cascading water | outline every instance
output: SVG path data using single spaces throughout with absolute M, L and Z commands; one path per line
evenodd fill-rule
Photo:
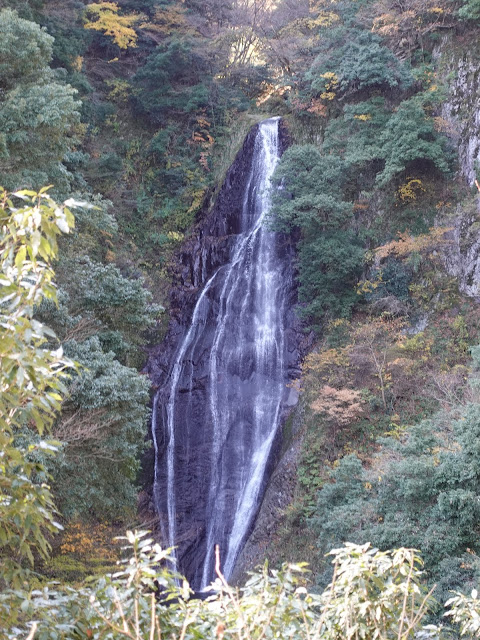
M 203 588 L 214 578 L 214 548 L 218 543 L 224 574 L 229 577 L 255 517 L 263 489 L 266 471 L 287 390 L 285 329 L 287 300 L 291 286 L 290 254 L 281 248 L 280 235 L 267 229 L 264 223 L 270 208 L 270 180 L 279 158 L 278 118 L 273 118 L 260 124 L 256 135 L 250 175 L 245 193 L 240 224 L 229 262 L 215 272 L 205 284 L 194 309 L 190 326 L 178 347 L 168 381 L 168 393 L 161 389 L 154 400 L 152 429 L 155 447 L 154 500 L 162 523 L 164 539 L 172 546 L 177 546 L 178 569 L 186 574 L 194 588 Z

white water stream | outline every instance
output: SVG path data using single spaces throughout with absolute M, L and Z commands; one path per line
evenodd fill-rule
M 215 273 L 205 285 L 195 307 L 190 327 L 178 349 L 170 375 L 168 400 L 163 408 L 166 452 L 162 459 L 156 429 L 158 397 L 154 403 L 153 429 L 156 460 L 154 489 L 156 502 L 160 504 L 165 490 L 168 522 L 164 528 L 170 546 L 178 545 L 178 529 L 188 531 L 188 509 L 181 507 L 185 497 L 179 494 L 183 474 L 188 473 L 177 452 L 182 451 L 182 460 L 194 459 L 188 437 L 189 425 L 181 424 L 197 418 L 201 410 L 203 438 L 208 444 L 208 453 L 203 452 L 205 472 L 209 475 L 202 496 L 198 498 L 202 508 L 201 527 L 197 521 L 199 553 L 204 555 L 203 566 L 196 579 L 197 586 L 204 587 L 214 579 L 214 547 L 220 545 L 222 569 L 228 580 L 257 511 L 268 461 L 278 426 L 280 409 L 286 386 L 284 328 L 286 287 L 282 262 L 278 254 L 277 235 L 266 228 L 264 222 L 270 208 L 270 181 L 279 158 L 278 119 L 274 118 L 260 124 L 255 142 L 252 169 L 244 199 L 240 232 L 237 237 L 230 262 Z M 198 393 L 197 369 L 201 360 L 207 375 L 202 374 L 203 403 L 200 410 L 194 392 Z M 161 485 L 159 464 L 166 465 L 166 487 Z

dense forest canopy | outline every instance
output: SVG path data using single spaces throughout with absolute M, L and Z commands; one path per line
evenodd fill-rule
M 445 116 L 455 75 L 448 57 L 464 65 L 467 54 L 478 63 L 479 0 L 336 0 L 125 0 L 98 2 L 39 0 L 0 0 L 0 140 L 1 291 L 0 631 L 8 638 L 158 637 L 153 620 L 184 639 L 192 615 L 192 637 L 235 635 L 247 638 L 277 633 L 279 637 L 412 637 L 427 610 L 438 618 L 451 590 L 470 592 L 479 579 L 478 371 L 479 311 L 449 267 L 455 251 L 471 260 L 478 232 L 478 196 L 459 173 L 457 122 Z M 270 227 L 292 235 L 297 248 L 299 311 L 312 349 L 304 361 L 299 411 L 285 427 L 285 441 L 298 447 L 295 490 L 275 532 L 265 544 L 275 566 L 283 560 L 311 562 L 310 584 L 323 594 L 310 596 L 290 571 L 252 577 L 240 599 L 224 584 L 223 601 L 182 610 L 182 591 L 167 570 L 152 584 L 152 567 L 167 555 L 138 535 L 128 534 L 137 558 L 120 576 L 98 579 L 94 586 L 42 591 L 50 578 L 77 585 L 88 575 L 110 572 L 119 553 L 108 537 L 142 520 L 137 511 L 139 486 L 148 476 L 149 381 L 141 372 L 147 343 L 159 343 L 169 320 L 169 291 L 178 274 L 177 251 L 207 211 L 250 126 L 272 115 L 282 115 L 290 142 L 277 169 Z M 453 616 L 470 636 L 479 636 L 477 591 L 453 597 Z M 175 603 L 168 608 L 150 598 L 151 588 L 171 590 Z M 341 568 L 333 577 L 325 553 L 347 541 L 358 543 L 334 552 Z M 364 605 L 357 600 L 359 575 L 374 577 Z M 416 547 L 426 563 L 424 573 L 412 552 L 388 553 L 395 547 Z M 475 97 L 466 95 L 458 119 L 468 121 Z M 436 585 L 437 604 L 418 594 Z M 407 615 L 399 591 L 413 597 Z

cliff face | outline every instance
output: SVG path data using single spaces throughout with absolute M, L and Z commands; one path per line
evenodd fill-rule
M 249 185 L 255 141 L 259 127 L 254 127 L 247 137 L 229 172 L 212 208 L 200 220 L 190 239 L 185 243 L 177 257 L 173 281 L 177 283 L 171 293 L 171 318 L 169 330 L 163 343 L 151 350 L 147 369 L 157 390 L 156 403 L 159 412 L 154 426 L 158 451 L 156 483 L 165 488 L 171 479 L 165 475 L 168 435 L 165 429 L 172 377 L 172 366 L 178 357 L 178 350 L 189 330 L 195 305 L 205 285 L 221 266 L 229 262 L 239 234 L 245 231 L 240 224 L 246 193 L 255 193 Z M 210 452 L 215 443 L 212 439 L 204 405 L 212 381 L 208 367 L 209 356 L 202 344 L 208 344 L 215 326 L 214 314 L 218 313 L 216 296 L 218 285 L 209 285 L 209 311 L 202 321 L 205 343 L 199 343 L 187 360 L 187 366 L 192 372 L 187 382 L 179 382 L 177 400 L 179 424 L 175 428 L 179 463 L 183 473 L 176 473 L 176 512 L 179 517 L 176 536 L 181 569 L 198 588 L 200 565 L 205 554 L 205 524 L 203 520 L 208 479 L 213 473 L 209 466 Z M 285 269 L 286 306 L 285 329 L 281 337 L 285 345 L 285 386 L 289 379 L 298 378 L 302 335 L 299 321 L 295 314 L 296 289 L 287 273 L 291 268 L 294 251 L 291 237 L 276 234 L 276 252 L 279 258 L 284 255 Z M 285 388 L 281 409 L 281 420 L 285 418 L 296 399 L 296 393 Z M 274 443 L 267 470 L 266 477 L 270 476 L 277 460 L 280 444 L 279 440 Z M 165 497 L 156 497 L 161 522 L 166 520 Z M 280 152 L 287 144 L 286 130 L 280 125 Z M 244 402 L 238 420 L 247 410 L 248 401 Z M 232 431 L 241 425 L 235 421 Z M 167 543 L 163 526 L 163 544 Z M 227 496 L 227 501 L 234 500 Z
M 203 286 L 217 269 L 228 262 L 236 236 L 240 231 L 239 224 L 245 192 L 251 168 L 255 139 L 258 128 L 257 124 L 250 131 L 228 172 L 212 206 L 201 212 L 198 223 L 176 256 L 172 269 L 172 280 L 174 284 L 170 296 L 171 317 L 166 337 L 162 343 L 150 349 L 148 362 L 145 370 L 151 376 L 154 386 L 162 385 L 169 371 L 173 355 L 180 339 L 189 325 L 194 306 Z M 280 140 L 282 153 L 289 144 L 287 129 L 280 123 Z
M 459 165 L 461 173 L 469 185 L 473 185 L 476 178 L 476 170 L 480 157 L 480 70 L 478 66 L 479 52 L 477 42 L 453 43 L 450 37 L 445 37 L 441 45 L 435 53 L 440 66 L 441 76 L 447 87 L 447 97 L 442 106 L 440 115 L 449 125 L 447 132 L 453 140 L 458 150 Z
M 480 70 L 478 64 L 480 56 L 480 47 L 475 39 L 453 41 L 452 36 L 446 36 L 436 51 L 435 55 L 441 78 L 447 89 L 447 96 L 441 107 L 440 115 L 446 132 L 458 154 L 459 173 L 468 184 L 474 188 L 480 161 Z M 459 205 L 453 217 L 447 224 L 452 227 L 449 245 L 445 252 L 445 265 L 449 274 L 458 278 L 460 291 L 468 296 L 475 297 L 480 296 L 480 241 L 478 217 L 480 208 L 477 195 Z
M 479 210 L 478 197 L 476 201 L 459 206 L 452 221 L 452 230 L 448 235 L 449 241 L 444 250 L 444 262 L 447 272 L 458 279 L 459 288 L 461 292 L 471 297 L 478 298 L 480 294 L 480 239 Z
M 254 143 L 257 127 L 253 127 L 247 136 L 242 147 L 229 170 L 212 207 L 200 214 L 198 223 L 176 256 L 173 266 L 172 280 L 174 284 L 170 295 L 171 316 L 166 338 L 161 344 L 151 348 L 146 369 L 156 387 L 163 384 L 171 366 L 172 358 L 180 339 L 188 326 L 195 303 L 203 286 L 216 269 L 228 261 L 238 226 L 243 200 L 243 194 L 246 187 L 251 166 Z
M 164 387 L 168 378 L 176 350 L 189 325 L 195 304 L 205 283 L 215 270 L 223 265 L 228 261 L 235 237 L 235 221 L 239 219 L 242 205 L 243 192 L 246 187 L 251 166 L 254 143 L 257 127 L 253 127 L 245 139 L 243 145 L 227 173 L 224 181 L 216 197 L 212 196 L 198 216 L 198 223 L 178 252 L 171 267 L 171 280 L 174 284 L 170 293 L 170 305 L 171 309 L 168 329 L 163 342 L 149 347 L 148 358 L 144 371 L 151 378 L 154 391 Z M 140 496 L 139 508 L 143 518 L 151 522 L 159 535 L 158 519 L 153 502 L 153 485 L 155 458 L 153 446 L 144 454 L 142 481 L 144 488 Z

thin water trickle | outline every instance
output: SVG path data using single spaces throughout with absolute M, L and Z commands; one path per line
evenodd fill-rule
M 277 235 L 264 226 L 265 218 L 270 209 L 270 181 L 279 158 L 278 118 L 260 123 L 256 138 L 251 172 L 244 198 L 240 229 L 228 264 L 217 270 L 204 287 L 193 312 L 191 324 L 178 350 L 170 373 L 168 398 L 163 407 L 166 448 L 162 457 L 156 433 L 158 397 L 154 403 L 154 441 L 156 456 L 154 494 L 158 512 L 163 515 L 165 536 L 171 546 L 196 546 L 195 552 L 204 559 L 190 579 L 196 588 L 203 588 L 214 579 L 214 547 L 219 543 L 223 569 L 228 580 L 257 511 L 268 461 L 278 426 L 281 407 L 286 391 L 284 324 L 287 286 L 284 265 L 278 251 Z M 200 425 L 202 438 L 191 425 Z M 201 450 L 193 451 L 192 439 Z M 188 493 L 198 491 L 198 495 L 189 497 Z M 159 465 L 166 465 L 163 475 Z

